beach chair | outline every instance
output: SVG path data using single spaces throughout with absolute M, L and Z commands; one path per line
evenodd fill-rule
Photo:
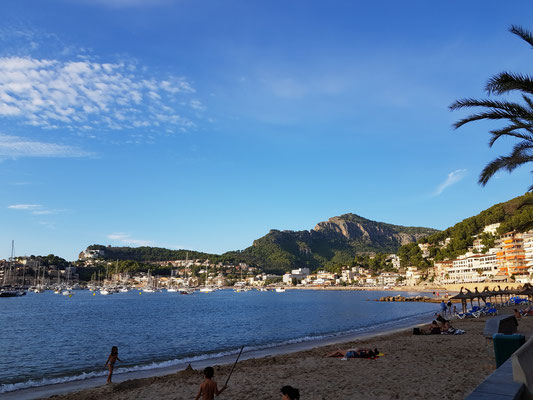
M 489 315 L 493 316 L 498 314 L 498 310 L 495 308 L 489 308 L 485 311 L 485 315 Z
M 467 317 L 473 317 L 474 315 L 469 311 L 468 311 L 464 313 L 455 313 L 455 316 L 460 319 L 463 319 Z

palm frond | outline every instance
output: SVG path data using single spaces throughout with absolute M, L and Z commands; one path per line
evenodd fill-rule
M 533 94 L 533 79 L 531 76 L 524 74 L 516 74 L 508 72 L 502 72 L 495 75 L 489 79 L 485 87 L 486 92 L 490 95 L 495 94 L 499 95 L 517 90 L 531 94 Z
M 517 158 L 525 158 L 529 157 L 532 158 L 533 156 L 529 150 L 533 149 L 533 143 L 529 141 L 525 140 L 514 145 L 512 153 L 511 152 L 510 157 Z
M 467 123 L 480 120 L 487 119 L 492 120 L 507 119 L 511 120 L 516 118 L 512 113 L 506 111 L 496 110 L 491 110 L 491 111 L 476 113 L 462 119 L 454 123 L 453 126 L 456 129 L 462 126 Z
M 495 142 L 502 136 L 510 136 L 529 141 L 533 143 L 533 134 L 529 133 L 515 132 L 515 130 L 520 129 L 531 129 L 531 126 L 522 125 L 517 123 L 497 130 L 491 131 L 492 136 L 489 142 L 489 147 L 492 147 Z
M 485 167 L 481 173 L 479 178 L 478 183 L 485 186 L 490 179 L 494 174 L 500 170 L 505 169 L 510 172 L 520 165 L 533 161 L 533 156 L 524 156 L 518 157 L 506 156 L 502 156 L 497 158 L 491 162 Z
M 533 101 L 530 97 L 525 95 L 526 94 L 522 94 L 522 97 L 524 100 L 528 105 L 531 110 L 533 110 Z
M 509 29 L 510 32 L 518 36 L 528 43 L 533 47 L 533 34 L 529 31 L 519 26 L 515 25 L 511 25 Z
M 489 100 L 483 99 L 465 98 L 452 103 L 449 107 L 451 110 L 455 110 L 467 107 L 481 107 L 490 108 L 507 111 L 518 117 L 526 119 L 529 118 L 533 119 L 533 114 L 532 110 L 526 108 L 518 103 L 506 101 Z

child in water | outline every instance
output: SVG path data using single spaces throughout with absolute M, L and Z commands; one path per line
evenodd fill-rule
M 109 370 L 107 381 L 108 384 L 112 383 L 111 379 L 112 377 L 115 362 L 117 361 L 124 362 L 118 358 L 118 347 L 116 346 L 112 346 L 111 352 L 106 362 L 105 366 L 107 366 Z
M 226 389 L 225 385 L 219 392 L 216 382 L 212 380 L 214 373 L 214 368 L 209 366 L 204 369 L 204 373 L 205 379 L 200 386 L 200 389 L 195 399 L 195 400 L 199 400 L 201 396 L 202 400 L 213 400 L 215 395 L 218 396 Z

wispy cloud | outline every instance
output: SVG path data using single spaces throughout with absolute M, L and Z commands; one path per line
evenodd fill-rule
M 58 214 L 68 210 L 46 209 L 43 205 L 37 204 L 16 204 L 14 205 L 10 205 L 6 208 L 14 210 L 31 212 L 31 214 L 36 215 L 49 215 Z
M 102 63 L 84 60 L 78 61 L 63 61 L 56 59 L 41 59 L 29 57 L 0 57 L 0 116 L 21 121 L 26 124 L 48 129 L 65 128 L 73 130 L 91 130 L 96 128 L 113 130 L 136 129 L 170 130 L 174 129 L 185 130 L 195 126 L 191 120 L 179 112 L 185 98 L 195 111 L 201 104 L 195 99 L 188 99 L 195 91 L 191 83 L 183 77 L 169 77 L 162 79 L 155 78 L 133 64 L 121 63 Z
M 12 205 L 8 206 L 8 209 L 21 210 L 36 210 L 42 208 L 42 205 L 34 204 L 14 204 L 16 205 Z
M 437 187 L 433 195 L 435 196 L 439 196 L 445 189 L 463 179 L 466 174 L 467 170 L 465 169 L 459 169 L 454 171 L 453 171 L 448 174 L 446 180 Z
M 91 156 L 92 154 L 76 147 L 52 143 L 41 142 L 10 135 L 5 135 L 0 133 L 0 157 L 7 158 L 34 157 L 84 157 Z
M 55 214 L 59 211 L 55 210 L 36 210 L 31 212 L 33 213 L 31 214 L 38 215 L 50 215 Z
M 123 244 L 139 246 L 147 246 L 153 244 L 153 242 L 148 240 L 144 240 L 132 238 L 130 234 L 119 232 L 118 233 L 114 233 L 107 235 L 108 239 L 112 240 L 117 241 Z

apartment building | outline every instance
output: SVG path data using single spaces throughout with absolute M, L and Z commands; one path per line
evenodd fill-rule
M 528 267 L 526 261 L 524 246 L 524 236 L 529 234 L 525 234 L 514 232 L 509 232 L 501 236 L 498 242 L 499 250 L 497 253 L 497 259 L 500 265 L 500 272 L 501 272 L 509 276 L 514 275 L 526 275 Z
M 452 261 L 452 265 L 442 271 L 443 275 L 441 279 L 442 283 L 471 283 L 482 282 L 493 279 L 500 269 L 496 253 L 492 252 L 487 254 L 476 254 L 468 253 Z

